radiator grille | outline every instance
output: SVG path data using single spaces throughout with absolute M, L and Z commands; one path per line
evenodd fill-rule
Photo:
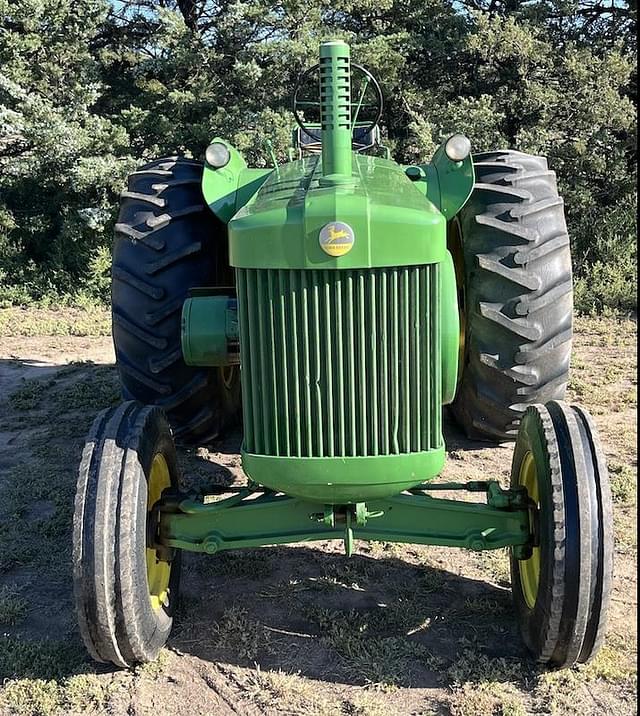
M 240 318 L 245 451 L 274 456 L 331 457 L 388 455 L 430 450 L 441 446 L 441 373 L 437 297 L 438 265 L 410 267 L 332 271 L 237 269 L 237 282 Z

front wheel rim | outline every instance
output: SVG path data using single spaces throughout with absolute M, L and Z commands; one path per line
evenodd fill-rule
M 149 599 L 153 610 L 157 611 L 168 603 L 170 578 L 171 574 L 171 564 L 158 558 L 156 549 L 146 547 L 146 568 Z M 159 453 L 154 456 L 152 463 L 147 485 L 147 513 L 149 514 L 154 506 L 160 499 L 163 491 L 171 486 L 170 472 L 165 457 Z
M 518 563 L 518 569 L 523 596 L 528 608 L 533 610 L 538 596 L 540 576 L 540 547 L 533 547 L 531 557 Z M 520 467 L 518 478 L 518 484 L 526 488 L 529 497 L 539 509 L 539 491 L 537 469 L 533 453 L 529 451 L 525 454 Z

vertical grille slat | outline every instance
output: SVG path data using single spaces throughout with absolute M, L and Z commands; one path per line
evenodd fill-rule
M 431 410 L 429 411 L 432 416 L 432 423 L 431 440 L 440 441 L 442 416 L 441 405 L 441 383 L 442 385 L 440 350 L 438 345 L 438 352 L 437 357 L 432 357 L 432 370 L 435 389 L 431 391 Z M 431 280 L 430 305 L 435 308 L 428 312 L 431 318 L 432 336 L 440 336 L 441 332 L 440 321 L 440 311 L 435 309 L 438 305 L 437 302 L 439 290 L 439 266 L 435 263 Z
M 323 299 L 323 340 L 325 371 L 324 392 L 326 403 L 326 445 L 325 454 L 331 457 L 335 454 L 334 440 L 335 436 L 333 394 L 334 374 L 334 360 L 332 346 L 334 334 L 338 324 L 334 319 L 335 310 L 332 310 L 335 299 L 335 284 L 331 272 L 325 271 L 322 279 L 324 284 Z
M 273 358 L 270 362 L 270 383 L 272 390 L 273 403 L 271 407 L 279 405 L 280 399 L 278 376 L 278 363 L 276 359 L 277 354 L 276 343 L 276 311 L 274 285 L 274 274 L 273 270 L 268 270 L 267 275 L 268 290 L 266 307 L 268 315 L 269 335 L 269 339 L 266 349 Z M 277 410 L 271 416 L 271 427 L 274 439 L 274 449 L 275 455 L 281 455 L 281 448 L 279 428 L 279 416 Z M 242 395 L 249 391 L 243 390 Z M 249 419 L 245 419 L 245 424 L 248 420 Z
M 347 277 L 346 296 L 347 310 L 346 323 L 348 339 L 348 344 L 347 348 L 348 354 L 347 366 L 349 386 L 349 395 L 348 408 L 350 419 L 350 438 L 349 443 L 350 447 L 348 454 L 352 456 L 357 455 L 357 436 L 356 425 L 358 406 L 356 400 L 355 367 L 355 355 L 356 345 L 355 341 L 354 320 L 353 277 L 352 272 L 348 272 Z
M 247 304 L 249 340 L 249 346 L 250 362 L 252 369 L 259 373 L 260 367 L 260 345 L 257 330 L 256 320 L 260 313 L 257 309 L 256 300 L 256 275 L 249 275 L 247 282 Z M 261 403 L 259 392 L 262 388 L 260 381 L 256 380 L 251 383 L 251 392 L 252 410 L 251 417 L 253 424 L 253 432 L 257 451 L 264 451 L 264 446 L 263 437 L 260 424 L 260 412 L 259 407 Z
M 437 289 L 438 285 L 438 265 L 339 271 L 237 269 L 240 319 L 245 445 L 247 452 L 279 456 L 322 457 L 372 456 L 425 451 L 441 446 L 441 386 L 440 346 L 434 340 L 440 333 Z
M 319 289 L 317 278 L 314 271 L 311 277 L 313 288 L 313 298 L 312 323 L 314 330 L 314 339 L 313 343 L 314 355 L 314 389 L 313 393 L 316 410 L 316 422 L 315 426 L 317 434 L 317 439 L 315 455 L 322 455 L 324 442 L 323 438 L 324 428 L 324 419 L 322 401 L 322 384 L 321 353 L 322 349 L 321 342 L 321 337 Z
M 311 407 L 312 403 L 311 396 L 311 370 L 309 340 L 309 310 L 307 272 L 301 272 L 302 298 L 300 303 L 303 347 L 304 402 L 305 408 L 306 430 L 305 455 L 310 457 L 313 453 L 313 434 L 314 426 L 312 418 Z
M 259 351 L 261 385 L 264 392 L 261 399 L 263 439 L 266 452 L 271 454 L 273 450 L 271 438 L 271 423 L 268 416 L 268 405 L 273 402 L 271 394 L 271 382 L 267 379 L 268 371 L 265 349 Z M 264 311 L 258 310 L 258 333 L 260 346 L 264 346 L 266 341 L 266 333 L 265 324 L 267 317 Z M 259 272 L 257 276 L 257 295 L 260 297 L 265 294 L 264 279 L 264 272 Z
M 392 397 L 391 410 L 391 453 L 400 453 L 399 435 L 400 389 L 401 372 L 400 357 L 398 315 L 399 306 L 398 295 L 398 273 L 396 269 L 393 269 L 391 274 L 392 282 L 392 298 L 390 303 L 389 320 L 391 328 L 391 338 L 392 344 L 390 370 L 391 370 L 391 393 Z
M 339 420 L 338 433 L 339 438 L 338 447 L 338 455 L 343 456 L 346 454 L 346 422 L 347 414 L 344 397 L 345 395 L 345 372 L 344 367 L 345 363 L 344 340 L 343 299 L 343 292 L 342 271 L 336 276 L 336 308 L 338 321 L 336 328 L 337 350 L 337 364 L 343 368 L 338 372 L 337 379 L 338 422 Z
M 250 360 L 250 352 L 247 347 L 248 337 L 248 327 L 249 323 L 247 299 L 247 271 L 237 271 L 237 281 L 238 305 L 240 318 L 241 334 L 241 346 L 244 345 L 245 349 L 242 353 L 241 358 L 243 367 L 243 371 L 250 375 L 254 374 Z M 253 413 L 253 408 L 251 384 L 254 381 L 250 381 L 242 392 L 242 404 L 244 420 L 244 438 L 247 445 L 255 445 L 252 422 L 249 418 Z M 277 404 L 275 399 L 273 404 Z
M 371 391 L 370 412 L 369 421 L 371 428 L 371 452 L 374 456 L 379 454 L 379 441 L 380 435 L 378 414 L 379 410 L 378 395 L 378 369 L 381 361 L 378 354 L 377 305 L 377 295 L 376 284 L 377 276 L 375 272 L 371 272 L 368 277 L 368 281 L 370 288 L 370 294 L 368 298 L 368 309 L 367 314 L 369 321 L 368 331 L 370 344 L 369 357 L 369 369 L 368 381 Z
M 291 354 L 290 363 L 293 380 L 293 395 L 292 414 L 295 428 L 294 435 L 295 455 L 302 455 L 302 423 L 304 416 L 301 402 L 300 367 L 299 339 L 297 319 L 298 308 L 300 301 L 300 277 L 299 272 L 290 272 L 290 278 L 291 282 L 290 291 L 291 299 L 289 306 L 291 329 Z
M 402 341 L 401 346 L 402 378 L 403 389 L 402 398 L 402 434 L 403 440 L 401 448 L 402 452 L 411 452 L 410 437 L 411 415 L 410 368 L 410 335 L 409 312 L 409 270 L 404 270 L 401 274 L 401 304 L 400 308 Z
M 368 411 L 367 390 L 369 383 L 367 379 L 366 363 L 367 349 L 365 333 L 366 329 L 365 277 L 363 272 L 357 272 L 357 312 L 358 318 L 356 322 L 358 338 L 357 352 L 358 356 L 358 393 L 357 397 L 358 403 L 358 432 L 360 443 L 358 454 L 363 455 L 370 454 L 368 450 Z
M 389 430 L 389 371 L 388 360 L 384 359 L 379 367 L 380 377 L 380 407 L 382 419 L 381 426 L 381 432 L 382 436 L 381 445 L 382 454 L 389 454 L 390 449 Z M 380 327 L 382 332 L 381 341 L 381 355 L 387 358 L 388 354 L 389 338 L 387 305 L 388 307 L 388 297 L 387 286 L 388 276 L 387 272 L 383 272 L 381 278 L 380 313 Z
M 289 375 L 287 330 L 286 313 L 287 303 L 289 302 L 287 272 L 278 269 L 278 290 L 279 320 L 277 324 L 278 328 L 278 342 L 281 357 L 280 366 L 283 394 L 283 398 L 276 408 L 282 408 L 282 414 L 283 434 L 281 436 L 284 448 L 284 455 L 289 456 L 291 455 L 289 397 L 288 373 Z
M 423 370 L 423 374 L 433 382 L 431 368 L 431 355 L 430 346 L 431 342 L 430 319 L 424 321 L 421 342 L 421 349 L 423 352 L 423 359 L 422 364 Z M 422 416 L 422 425 L 421 438 L 424 444 L 430 444 L 430 429 L 432 418 L 430 413 L 431 407 L 429 402 L 430 390 L 423 389 L 421 393 L 421 399 L 420 403 Z M 424 272 L 420 278 L 420 312 L 422 316 L 428 315 L 428 307 L 430 304 L 430 273 Z
M 420 360 L 411 360 L 410 365 L 410 392 L 412 396 L 411 409 L 411 451 L 419 450 L 421 432 L 420 428 L 421 418 L 420 400 L 421 390 Z M 415 356 L 420 349 L 419 278 L 419 268 L 412 268 L 410 275 L 410 294 L 409 303 L 410 331 L 410 354 Z

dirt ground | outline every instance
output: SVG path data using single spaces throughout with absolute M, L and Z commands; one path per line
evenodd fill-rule
M 185 555 L 180 609 L 168 644 L 156 662 L 126 673 L 90 662 L 79 639 L 72 607 L 70 564 L 72 501 L 83 438 L 96 412 L 120 399 L 107 318 L 100 314 L 4 309 L 0 311 L 0 714 L 110 714 L 114 716 L 259 714 L 372 716 L 445 714 L 464 716 L 546 714 L 636 714 L 636 322 L 631 320 L 579 319 L 569 397 L 592 410 L 608 457 L 615 501 L 616 562 L 614 591 L 607 642 L 594 663 L 570 671 L 545 672 L 530 661 L 520 640 L 512 609 L 506 551 L 474 553 L 451 549 L 360 542 L 353 558 L 344 557 L 340 543 L 320 543 L 228 553 L 213 557 Z M 448 420 L 445 433 L 450 456 L 442 479 L 508 478 L 512 448 L 469 443 Z M 197 482 L 242 477 L 237 453 L 240 435 L 233 435 L 208 449 L 180 452 L 184 471 Z

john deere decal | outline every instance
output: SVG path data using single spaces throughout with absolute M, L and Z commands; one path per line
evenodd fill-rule
M 355 239 L 353 230 L 348 224 L 341 222 L 331 222 L 323 227 L 319 234 L 319 240 L 320 246 L 324 252 L 331 256 L 338 257 L 344 255 L 350 251 L 354 244 Z

